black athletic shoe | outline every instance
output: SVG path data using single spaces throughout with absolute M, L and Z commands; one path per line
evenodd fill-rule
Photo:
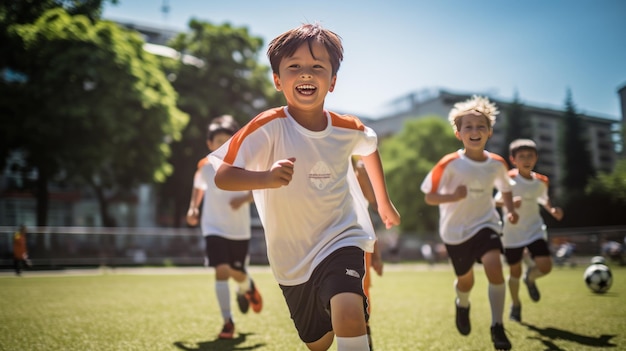
M 524 278 L 524 283 L 526 284 L 528 291 L 530 297 L 532 301 L 536 302 L 540 300 L 540 295 L 539 291 L 535 282 L 530 281 L 526 278 Z
M 512 346 L 505 333 L 504 328 L 502 324 L 496 324 L 491 327 L 491 338 L 493 343 L 496 350 L 510 350 Z
M 456 309 L 456 326 L 459 332 L 463 335 L 468 335 L 471 331 L 471 327 L 469 318 L 470 306 L 466 307 L 462 307 L 458 306 L 455 301 Z
M 510 316 L 510 320 L 518 322 L 521 322 L 521 304 L 517 306 L 512 305 L 511 307 Z
M 244 315 L 248 312 L 250 304 L 247 298 L 245 293 L 240 293 L 238 292 L 236 296 L 237 301 L 239 309 Z

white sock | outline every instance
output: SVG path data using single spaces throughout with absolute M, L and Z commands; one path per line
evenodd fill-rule
M 529 270 L 527 277 L 527 278 L 529 281 L 533 282 L 538 278 L 542 277 L 544 275 L 535 265 L 533 268 Z
M 503 318 L 505 299 L 506 291 L 506 287 L 504 283 L 500 284 L 491 284 L 491 282 L 488 286 L 488 295 L 491 308 L 492 316 L 492 326 L 496 324 L 503 324 Z
M 250 279 L 248 275 L 247 274 L 245 278 L 243 281 L 239 282 L 237 282 L 239 289 L 239 291 L 238 292 L 242 294 L 248 291 L 251 287 L 251 283 Z
M 457 297 L 456 302 L 457 305 L 461 307 L 468 307 L 470 303 L 469 302 L 470 291 L 466 292 L 462 292 L 457 288 L 458 280 L 455 280 L 454 285 Z
M 337 351 L 360 351 L 369 350 L 369 345 L 368 340 L 366 334 L 360 336 L 354 337 L 336 337 Z
M 222 316 L 225 321 L 232 318 L 230 307 L 230 295 L 229 284 L 227 280 L 221 281 L 223 280 L 218 280 L 215 284 L 215 289 L 218 302 Z
M 518 305 L 520 304 L 519 295 L 519 286 L 520 286 L 519 282 L 519 278 L 516 278 L 509 275 L 508 282 L 509 289 L 513 304 L 517 306 Z

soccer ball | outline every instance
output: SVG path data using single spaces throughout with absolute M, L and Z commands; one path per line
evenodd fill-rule
M 608 266 L 601 264 L 592 264 L 585 270 L 584 275 L 584 280 L 589 289 L 590 289 L 595 293 L 604 293 L 609 290 L 612 284 L 612 275 L 611 271 Z

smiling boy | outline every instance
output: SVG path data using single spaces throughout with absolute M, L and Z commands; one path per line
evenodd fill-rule
M 373 186 L 380 216 L 388 228 L 400 223 L 400 216 L 388 197 L 375 133 L 354 116 L 337 114 L 323 109 L 326 95 L 334 90 L 343 50 L 339 36 L 317 24 L 305 24 L 282 34 L 270 42 L 268 51 L 275 87 L 284 94 L 288 106 L 274 108 L 261 113 L 240 130 L 231 140 L 211 155 L 212 163 L 218 168 L 215 178 L 216 185 L 225 190 L 252 190 L 257 208 L 265 230 L 269 262 L 276 280 L 281 288 L 300 338 L 310 350 L 328 350 L 336 334 L 337 351 L 368 350 L 366 330 L 367 300 L 363 292 L 364 254 L 373 250 L 375 236 L 367 210 L 367 204 L 358 200 L 359 185 L 352 167 L 352 155 L 361 155 Z
M 469 296 L 474 284 L 473 266 L 476 261 L 482 263 L 488 282 L 488 294 L 491 310 L 491 337 L 496 350 L 508 350 L 512 347 L 503 328 L 503 314 L 506 290 L 500 257 L 503 247 L 500 239 L 501 227 L 499 214 L 496 210 L 493 195 L 494 187 L 502 192 L 503 202 L 507 209 L 507 219 L 512 223 L 517 222 L 518 216 L 513 206 L 511 190 L 511 181 L 508 175 L 506 162 L 501 156 L 485 151 L 485 145 L 492 135 L 496 117 L 498 113 L 496 106 L 484 97 L 476 96 L 454 105 L 449 114 L 449 120 L 457 137 L 463 144 L 464 148 L 443 157 L 427 175 L 420 188 L 425 194 L 425 202 L 430 205 L 438 205 L 440 214 L 439 227 L 440 236 L 445 245 L 456 275 L 455 285 L 456 327 L 463 336 L 471 333 Z

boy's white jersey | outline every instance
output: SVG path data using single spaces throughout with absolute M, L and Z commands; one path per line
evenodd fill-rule
M 546 205 L 548 201 L 548 177 L 534 172 L 531 173 L 532 179 L 528 179 L 519 175 L 518 169 L 513 169 L 508 173 L 515 182 L 512 188 L 514 197 L 522 197 L 521 206 L 515 210 L 519 215 L 519 220 L 515 225 L 507 221 L 504 224 L 502 241 L 505 248 L 516 248 L 523 247 L 539 239 L 547 239 L 546 227 L 540 213 L 540 208 L 538 205 Z M 501 193 L 496 194 L 496 200 L 501 199 Z M 506 214 L 506 208 L 502 209 Z
M 439 232 L 443 242 L 447 244 L 456 245 L 464 242 L 473 236 L 481 229 L 490 228 L 499 233 L 501 232 L 501 218 L 495 207 L 494 195 L 494 187 L 503 192 L 511 192 L 511 181 L 507 173 L 507 164 L 501 156 L 485 151 L 487 159 L 481 162 L 474 161 L 466 157 L 464 151 L 461 149 L 442 158 L 427 175 L 421 185 L 421 190 L 425 193 L 437 192 L 441 194 L 453 194 L 459 185 L 467 186 L 467 196 L 462 200 L 440 204 Z
M 253 191 L 256 206 L 265 230 L 269 262 L 275 277 L 279 284 L 291 286 L 306 282 L 317 265 L 331 253 L 342 247 L 355 246 L 369 252 L 373 251 L 375 236 L 367 210 L 368 205 L 356 200 L 355 192 L 360 190 L 351 162 L 352 155 L 369 155 L 377 150 L 377 138 L 375 133 L 353 116 L 343 116 L 330 112 L 325 112 L 328 122 L 325 130 L 317 132 L 308 130 L 297 123 L 289 114 L 285 106 L 265 111 L 257 116 L 242 128 L 226 143 L 210 155 L 211 162 L 217 169 L 222 162 L 251 171 L 268 171 L 276 161 L 295 157 L 294 174 L 289 185 L 273 189 L 263 189 Z
M 215 170 L 210 164 L 207 157 L 198 163 L 198 172 L 194 178 L 194 187 L 204 190 L 204 194 L 201 219 L 201 227 L 203 236 L 216 235 L 233 240 L 247 240 L 251 238 L 251 230 L 250 207 L 249 202 L 245 202 L 236 210 L 231 207 L 230 203 L 233 198 L 245 196 L 249 193 L 245 191 L 227 191 L 217 188 L 214 181 L 215 174 Z

